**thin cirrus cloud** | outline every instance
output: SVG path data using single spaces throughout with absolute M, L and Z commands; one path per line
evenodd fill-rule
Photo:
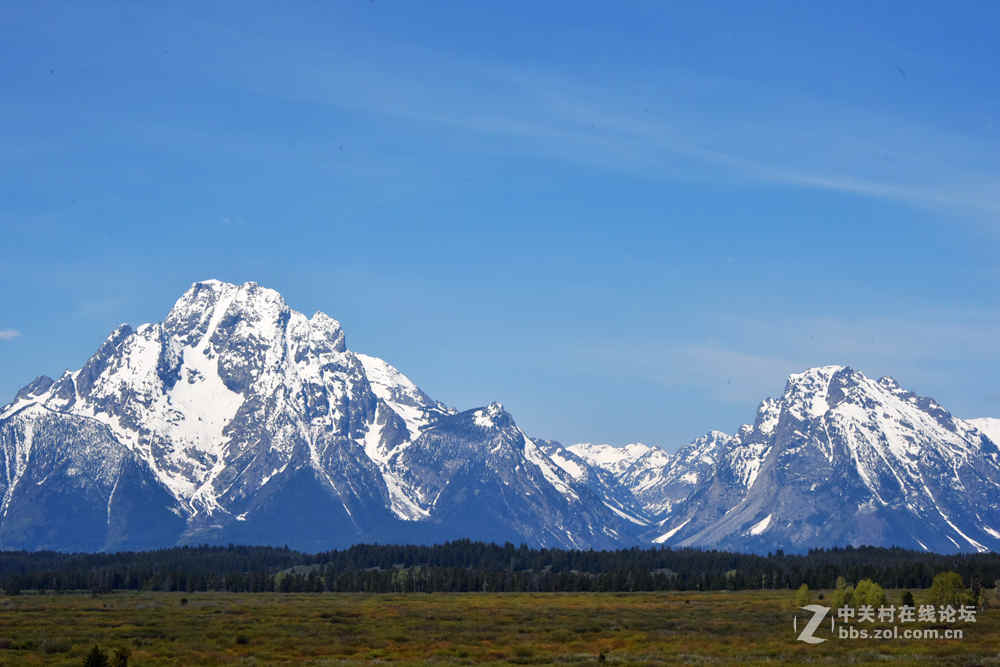
M 9 341 L 21 336 L 21 332 L 17 330 L 13 329 L 0 329 L 0 341 Z
M 607 373 L 626 373 L 631 377 L 655 381 L 671 390 L 697 389 L 728 403 L 754 403 L 767 395 L 779 394 L 787 374 L 826 364 L 848 364 L 872 378 L 889 373 L 905 386 L 920 393 L 934 393 L 947 404 L 964 405 L 977 414 L 990 412 L 996 396 L 986 396 L 973 384 L 963 381 L 962 369 L 970 365 L 1000 370 L 1000 357 L 995 342 L 1000 334 L 1000 319 L 990 315 L 971 317 L 955 310 L 940 309 L 933 312 L 913 313 L 892 317 L 838 319 L 832 317 L 756 319 L 742 317 L 720 318 L 717 335 L 708 340 L 650 340 L 624 339 L 615 344 L 585 345 L 579 350 Z M 962 361 L 965 353 L 975 362 Z
M 237 78 L 259 92 L 307 103 L 321 103 L 466 135 L 470 140 L 501 139 L 499 150 L 550 158 L 657 179 L 728 179 L 753 183 L 839 192 L 969 216 L 993 226 L 1000 209 L 1000 171 L 995 160 L 995 144 L 894 113 L 870 110 L 861 105 L 814 99 L 760 82 L 730 80 L 678 70 L 660 71 L 656 80 L 594 80 L 585 82 L 543 70 L 448 60 L 417 52 L 402 65 L 385 66 L 338 57 L 314 58 L 312 66 L 280 67 Z

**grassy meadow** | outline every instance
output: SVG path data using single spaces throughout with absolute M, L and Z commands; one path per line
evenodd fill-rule
M 832 640 L 813 646 L 796 641 L 792 626 L 795 591 L 745 591 L 733 592 L 482 594 L 274 594 L 119 592 L 108 594 L 25 594 L 0 598 L 0 665 L 79 665 L 95 643 L 108 650 L 129 648 L 129 665 L 330 665 L 390 662 L 397 664 L 528 664 L 595 663 L 636 664 L 671 662 L 750 665 L 786 662 L 814 664 L 1000 664 L 1000 608 L 980 613 L 977 623 L 955 625 L 965 630 L 964 640 Z M 901 592 L 892 590 L 889 602 L 899 604 Z

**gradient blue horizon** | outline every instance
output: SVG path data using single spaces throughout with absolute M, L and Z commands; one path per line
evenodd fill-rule
M 781 392 L 787 373 L 830 363 L 848 364 L 871 376 L 890 375 L 963 417 L 1000 416 L 1000 159 L 1000 101 L 994 31 L 1000 8 L 969 3 L 837 4 L 835 10 L 782 3 L 659 4 L 363 2 L 302 4 L 282 12 L 261 3 L 181 4 L 165 10 L 107 3 L 10 5 L 0 12 L 0 75 L 5 86 L 0 113 L 0 275 L 4 296 L 0 325 L 0 404 L 35 376 L 78 368 L 119 322 L 160 321 L 181 292 L 197 280 L 253 281 L 278 290 L 295 310 L 325 312 L 343 323 L 350 348 L 387 359 L 438 399 L 463 410 L 500 399 L 529 434 L 569 442 L 647 442 L 673 449 L 712 428 L 730 432 L 752 419 L 759 400 Z

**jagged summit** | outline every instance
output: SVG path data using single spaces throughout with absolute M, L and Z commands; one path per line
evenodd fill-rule
M 890 544 L 937 551 L 996 549 L 1000 544 L 1000 460 L 995 444 L 972 424 L 953 417 L 932 399 L 909 392 L 890 379 L 873 380 L 847 366 L 826 366 L 791 375 L 781 398 L 763 401 L 753 426 L 746 426 L 720 447 L 709 478 L 672 507 L 661 534 L 655 538 L 668 544 L 730 547 L 778 544 L 795 548 L 841 544 Z
M 472 414 L 473 421 L 475 425 L 483 429 L 490 430 L 501 428 L 513 424 L 513 419 L 511 415 L 505 411 L 502 403 L 496 402 L 491 402 L 486 407 L 474 410 Z
M 851 377 L 854 371 L 847 366 L 829 365 L 809 369 L 800 373 L 791 374 L 788 378 L 783 397 L 784 402 L 800 416 L 814 416 L 824 414 L 829 408 L 829 402 L 831 389 L 836 379 L 845 380 Z
M 161 523 L 178 534 L 161 538 L 163 545 L 180 541 L 251 541 L 321 548 L 363 540 L 430 539 L 467 534 L 454 528 L 467 519 L 484 538 L 527 540 L 550 545 L 615 544 L 619 518 L 594 498 L 585 498 L 523 433 L 499 403 L 460 413 L 428 397 L 414 382 L 382 359 L 349 351 L 340 322 L 319 311 L 310 317 L 289 307 L 280 293 L 251 282 L 238 285 L 215 279 L 193 283 L 170 309 L 162 322 L 116 328 L 78 371 L 69 371 L 56 381 L 41 376 L 23 389 L 0 412 L 4 458 L 3 513 L 0 517 L 0 546 L 61 547 L 57 530 L 37 539 L 4 518 L 43 496 L 57 503 L 65 489 L 47 481 L 73 457 L 98 460 L 106 450 L 120 451 L 135 484 L 155 490 L 156 511 L 182 521 Z M 105 523 L 91 526 L 107 548 L 131 544 L 129 534 L 112 532 L 121 485 L 95 486 L 84 484 L 109 510 Z M 508 509 L 523 505 L 523 516 L 498 514 L 490 525 L 472 521 L 469 493 Z M 91 436 L 74 451 L 51 458 L 46 452 L 61 452 L 57 433 L 87 423 Z M 37 490 L 20 483 L 26 474 L 43 470 Z M 128 498 L 128 508 L 146 507 L 145 498 Z M 496 454 L 484 461 L 484 449 Z

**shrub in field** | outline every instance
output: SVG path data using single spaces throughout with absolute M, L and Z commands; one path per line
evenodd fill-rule
M 887 597 L 883 588 L 871 579 L 864 579 L 858 583 L 854 591 L 854 606 L 869 605 L 876 609 L 887 604 Z
M 845 606 L 850 607 L 855 606 L 854 589 L 850 586 L 845 586 L 834 591 L 831 600 L 831 604 L 834 609 L 837 609 Z
M 108 655 L 97 645 L 94 646 L 84 659 L 83 664 L 84 667 L 109 667 Z
M 49 638 L 42 641 L 40 647 L 42 651 L 48 654 L 61 653 L 69 652 L 72 648 L 72 644 L 68 639 L 62 638 Z
M 935 574 L 930 591 L 930 599 L 934 604 L 939 606 L 950 605 L 954 607 L 971 602 L 969 593 L 965 588 L 961 575 L 952 571 Z
M 902 605 L 913 607 L 915 606 L 915 602 L 913 594 L 909 591 L 905 591 L 902 597 Z
M 110 663 L 112 667 L 127 667 L 129 658 L 132 652 L 126 647 L 119 647 L 113 652 Z
M 808 585 L 804 583 L 797 589 L 795 600 L 796 606 L 801 607 L 809 604 L 811 597 Z

